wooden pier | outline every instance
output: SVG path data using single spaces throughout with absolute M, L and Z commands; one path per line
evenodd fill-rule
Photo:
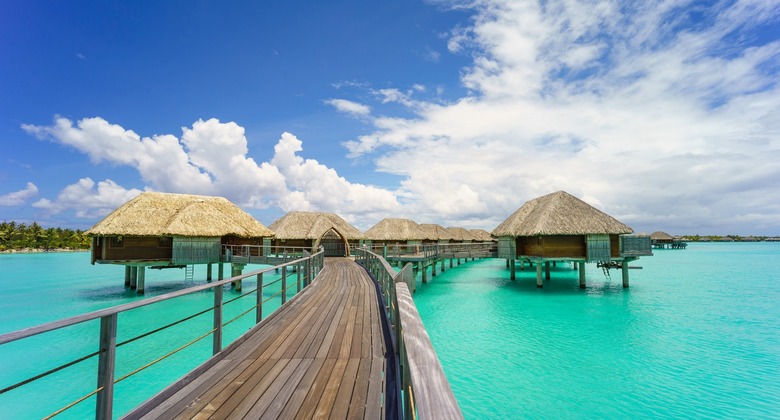
M 382 330 L 381 315 L 375 287 L 364 269 L 347 258 L 329 258 L 317 279 L 294 300 L 261 323 L 240 342 L 234 343 L 208 362 L 128 414 L 127 418 L 345 418 L 359 418 L 376 419 L 385 417 L 386 346 Z

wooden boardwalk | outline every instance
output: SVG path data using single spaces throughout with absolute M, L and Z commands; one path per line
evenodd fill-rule
M 347 258 L 327 258 L 324 268 L 313 283 L 285 307 L 270 316 L 245 341 L 222 352 L 210 367 L 197 370 L 130 413 L 128 418 L 214 418 L 218 419 L 303 418 L 358 418 L 377 419 L 385 417 L 385 345 L 377 296 L 373 283 L 362 267 Z

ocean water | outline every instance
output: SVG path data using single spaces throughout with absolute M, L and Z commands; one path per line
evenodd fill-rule
M 630 270 L 631 287 L 623 290 L 620 271 L 612 270 L 610 278 L 592 264 L 587 265 L 588 288 L 579 289 L 577 272 L 568 265 L 555 267 L 541 290 L 536 287 L 535 270 L 517 271 L 517 281 L 511 281 L 504 260 L 485 259 L 455 267 L 434 278 L 429 284 L 420 284 L 414 300 L 466 419 L 566 418 L 780 418 L 780 243 L 693 243 L 685 250 L 654 250 L 654 255 L 631 263 L 644 268 Z
M 111 265 L 90 265 L 88 252 L 73 253 L 1 254 L 0 263 L 0 333 L 5 333 L 100 309 L 151 297 L 205 283 L 206 266 L 195 266 L 194 282 L 185 280 L 183 269 L 147 270 L 145 296 L 124 288 L 124 267 Z M 42 336 L 0 345 L 0 389 L 98 350 L 99 320 L 65 328 Z M 19 388 L 0 394 L 0 418 L 26 419 L 44 417 L 96 389 L 97 359 L 93 358 Z M 200 364 L 211 355 L 212 342 L 209 336 L 169 358 L 117 384 L 115 388 L 114 413 L 118 418 Z M 116 379 L 190 342 L 211 329 L 214 316 L 209 312 L 162 332 L 117 348 Z M 121 342 L 213 306 L 213 292 L 206 291 L 120 314 L 118 318 L 117 342 Z M 255 315 L 253 311 L 223 328 L 223 347 L 254 325 Z M 80 419 L 94 417 L 95 398 L 91 397 L 55 418 Z M 223 322 L 227 322 L 254 305 L 256 295 L 252 294 L 223 307 Z M 278 296 L 263 305 L 265 317 L 280 305 Z M 264 288 L 264 298 L 269 298 L 280 291 L 279 282 Z M 223 302 L 241 295 L 226 286 L 223 290 Z M 253 277 L 243 282 L 243 292 L 257 288 Z M 263 276 L 265 285 L 279 278 L 279 274 L 267 273 Z M 244 272 L 260 269 L 265 266 L 249 265 Z M 288 298 L 295 294 L 295 286 L 288 291 Z M 225 274 L 229 274 L 229 265 L 225 265 Z M 213 275 L 216 280 L 217 270 L 214 266 Z M 294 274 L 287 281 L 293 284 Z
M 513 282 L 503 260 L 486 259 L 456 266 L 420 285 L 414 299 L 466 418 L 780 418 L 780 243 L 692 244 L 685 250 L 660 250 L 631 264 L 644 269 L 631 271 L 631 288 L 623 289 L 619 271 L 612 270 L 610 279 L 592 264 L 587 265 L 588 286 L 584 291 L 578 288 L 577 272 L 565 266 L 555 267 L 543 290 L 535 287 L 535 270 L 517 271 L 518 279 Z M 88 253 L 0 255 L 0 334 L 39 324 L 188 287 L 182 270 L 147 270 L 146 295 L 141 297 L 123 287 L 124 268 L 117 266 L 90 265 Z M 57 331 L 48 337 L 0 346 L 0 388 L 97 350 L 98 321 Z M 94 389 L 96 360 L 90 360 L 0 396 L 1 418 L 41 418 Z M 211 337 L 116 385 L 115 416 L 124 414 L 199 364 L 211 351 Z M 210 312 L 152 339 L 143 339 L 118 349 L 117 378 L 196 338 L 212 325 Z M 119 316 L 118 341 L 124 340 L 211 306 L 214 294 L 204 292 Z M 253 312 L 225 328 L 225 344 L 253 326 Z M 95 406 L 92 397 L 56 418 L 91 418 Z M 225 306 L 225 321 L 253 305 L 254 295 Z M 205 267 L 198 266 L 195 273 L 196 284 L 204 283 Z M 225 287 L 225 301 L 239 295 Z M 278 305 L 276 299 L 264 307 L 265 314 Z M 269 286 L 264 293 L 268 298 L 279 290 Z M 254 289 L 254 282 L 245 281 L 244 291 Z M 266 284 L 277 277 L 265 275 Z

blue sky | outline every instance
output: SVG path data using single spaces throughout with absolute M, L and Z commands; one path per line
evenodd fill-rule
M 778 78 L 780 51 L 780 5 L 773 1 L 651 1 L 627 5 L 622 2 L 541 2 L 517 0 L 431 1 L 404 0 L 387 2 L 340 1 L 324 2 L 64 2 L 10 1 L 0 8 L 0 219 L 86 229 L 107 213 L 143 190 L 220 195 L 230 199 L 268 225 L 289 210 L 335 211 L 363 230 L 385 217 L 408 217 L 417 221 L 491 230 L 527 200 L 564 189 L 641 231 L 663 230 L 673 233 L 780 235 L 780 96 Z

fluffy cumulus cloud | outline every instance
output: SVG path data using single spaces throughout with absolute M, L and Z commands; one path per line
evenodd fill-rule
M 60 192 L 55 200 L 43 198 L 33 203 L 33 207 L 44 210 L 48 214 L 57 214 L 70 209 L 74 209 L 76 217 L 85 218 L 96 218 L 106 215 L 113 210 L 141 193 L 139 189 L 125 189 L 109 179 L 96 183 L 91 179 L 87 177 L 79 180 L 75 183 L 67 186 Z
M 664 229 L 674 232 L 776 232 L 780 225 L 780 146 L 780 94 L 777 75 L 780 44 L 775 28 L 780 17 L 780 3 L 768 1 L 729 1 L 706 4 L 684 0 L 643 2 L 485 0 L 453 3 L 453 7 L 471 9 L 475 16 L 470 26 L 454 28 L 447 43 L 451 53 L 473 56 L 473 63 L 461 72 L 461 81 L 470 94 L 446 104 L 411 99 L 417 91 L 378 90 L 379 101 L 401 103 L 414 113 L 414 118 L 375 117 L 375 131 L 344 143 L 352 156 L 374 158 L 380 170 L 405 177 L 398 193 L 414 211 L 436 213 L 465 225 L 494 226 L 526 200 L 561 189 L 582 197 L 640 230 Z
M 233 122 L 223 123 L 215 119 L 196 121 L 191 128 L 183 127 L 181 138 L 169 134 L 142 137 L 132 131 L 98 118 L 86 118 L 75 122 L 58 116 L 51 126 L 24 125 L 24 129 L 33 135 L 71 146 L 88 155 L 95 162 L 106 162 L 135 168 L 150 190 L 197 194 L 221 195 L 246 208 L 263 208 L 275 206 L 285 210 L 315 210 L 337 212 L 359 219 L 364 216 L 396 209 L 399 205 L 394 192 L 385 189 L 347 181 L 336 172 L 312 159 L 305 159 L 297 154 L 303 150 L 302 142 L 290 133 L 284 133 L 274 148 L 275 154 L 270 162 L 259 163 L 250 157 L 244 128 Z M 91 178 L 84 178 L 63 189 L 55 199 L 42 198 L 32 205 L 53 215 L 72 208 L 78 217 L 93 218 L 104 215 L 141 192 L 136 189 L 126 189 L 109 179 L 96 183 Z M 35 189 L 33 184 L 26 190 L 0 197 L 8 202 L 23 199 L 28 190 Z
M 25 188 L 21 190 L 0 195 L 0 206 L 18 206 L 23 204 L 27 202 L 30 198 L 35 197 L 38 193 L 38 189 L 36 185 L 32 182 L 28 182 Z

